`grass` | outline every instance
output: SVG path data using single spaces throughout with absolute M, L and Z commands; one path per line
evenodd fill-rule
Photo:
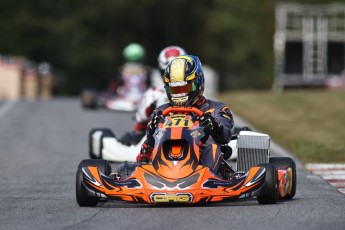
M 238 115 L 261 132 L 268 133 L 274 141 L 283 146 L 297 156 L 304 163 L 312 162 L 345 163 L 345 90 L 332 91 L 328 90 L 316 90 L 288 90 L 281 93 L 274 93 L 270 91 L 236 91 L 220 94 L 220 100 L 228 105 L 234 113 Z

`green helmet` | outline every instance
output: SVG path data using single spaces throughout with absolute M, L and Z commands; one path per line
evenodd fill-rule
M 140 61 L 144 58 L 145 52 L 144 48 L 140 45 L 136 43 L 132 43 L 130 44 L 124 48 L 123 53 L 123 55 L 126 61 Z

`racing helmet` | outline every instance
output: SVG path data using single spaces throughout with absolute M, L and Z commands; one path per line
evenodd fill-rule
M 185 50 L 178 46 L 168 46 L 161 51 L 158 57 L 158 65 L 160 70 L 164 71 L 168 65 L 171 60 L 178 56 L 186 55 L 187 54 L 185 51 Z
M 179 56 L 172 60 L 168 65 L 163 76 L 164 80 L 163 79 L 168 98 L 171 104 L 175 106 L 193 106 L 203 95 L 205 81 L 204 74 L 202 68 L 201 63 L 198 57 L 190 55 L 183 56 Z
M 123 53 L 124 58 L 125 60 L 130 62 L 131 61 L 142 61 L 145 55 L 145 51 L 143 47 L 140 44 L 136 43 L 132 43 L 130 44 L 124 48 Z

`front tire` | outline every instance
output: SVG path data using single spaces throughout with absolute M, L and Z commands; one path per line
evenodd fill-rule
M 292 179 L 291 190 L 285 197 L 281 198 L 285 200 L 289 200 L 291 199 L 295 196 L 296 192 L 297 180 L 296 165 L 292 158 L 286 157 L 271 157 L 269 160 L 269 162 L 274 164 L 275 165 L 277 169 L 291 169 Z
M 258 166 L 267 168 L 266 169 L 265 178 L 266 185 L 263 191 L 263 194 L 257 196 L 257 201 L 261 204 L 274 204 L 277 202 L 279 194 L 278 193 L 277 185 L 278 181 L 278 176 L 276 168 L 273 163 L 265 163 L 263 164 L 259 164 Z
M 79 206 L 84 207 L 96 206 L 98 202 L 98 198 L 92 190 L 86 186 L 84 182 L 84 178 L 82 170 L 83 167 L 92 166 L 96 166 L 101 173 L 108 176 L 111 172 L 111 167 L 108 161 L 102 160 L 82 160 L 78 166 L 78 167 L 76 175 L 76 199 Z

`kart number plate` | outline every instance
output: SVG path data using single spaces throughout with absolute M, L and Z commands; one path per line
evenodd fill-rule
M 165 122 L 163 127 L 165 128 L 180 127 L 192 127 L 193 123 L 189 119 L 179 118 L 172 118 L 170 119 Z

